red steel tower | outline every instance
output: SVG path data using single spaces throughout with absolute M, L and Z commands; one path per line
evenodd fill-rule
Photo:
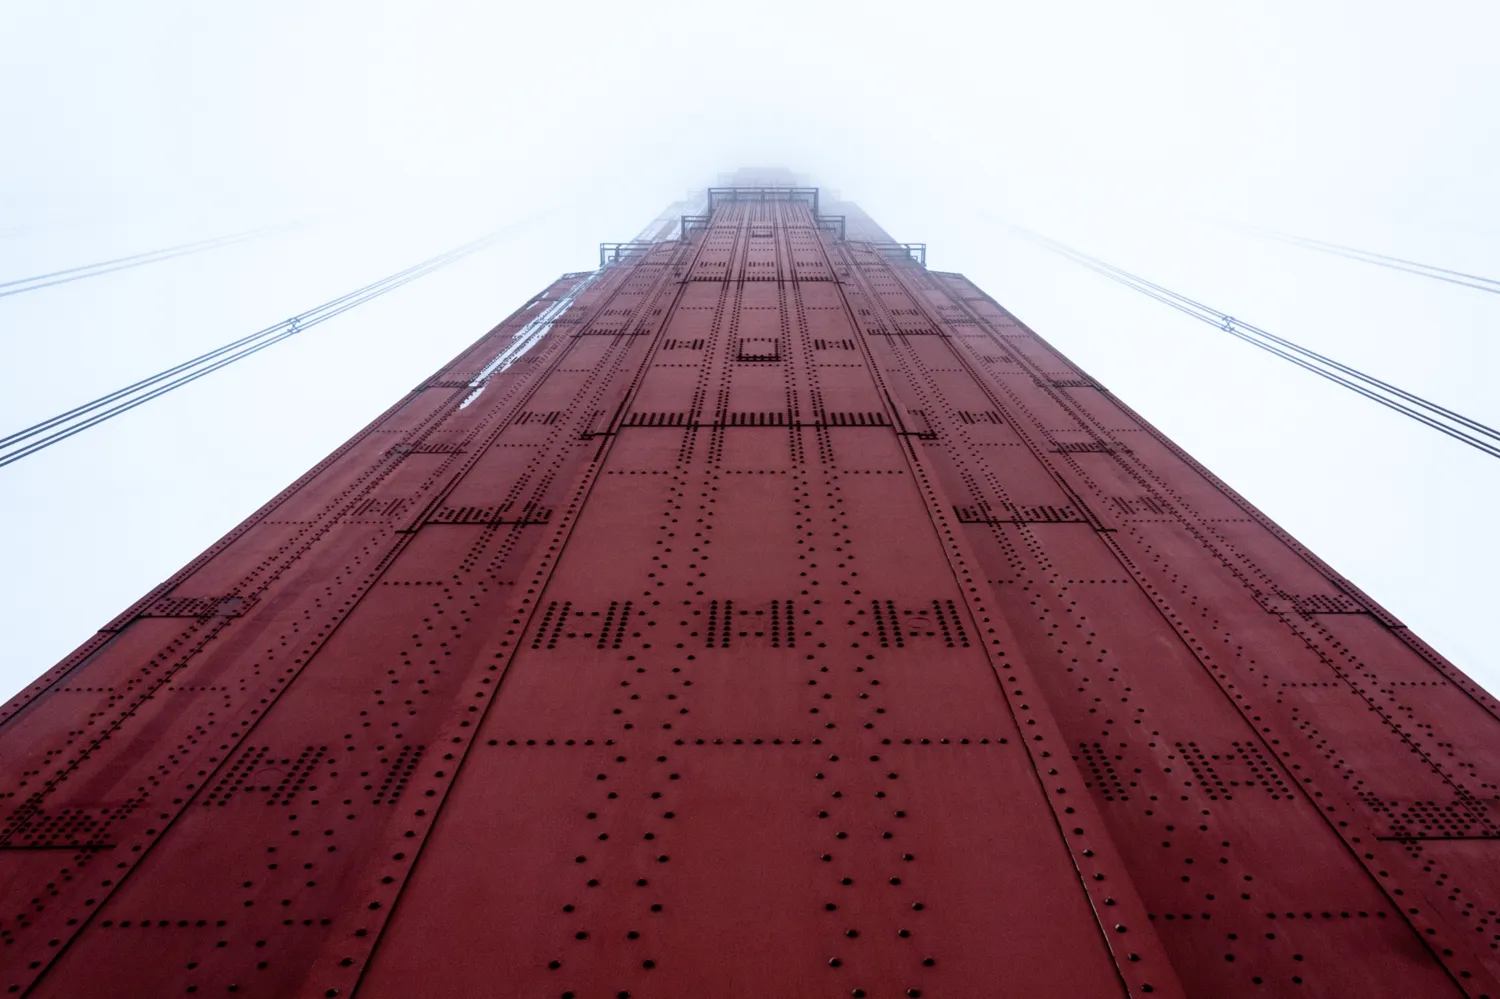
M 1500 996 L 1497 702 L 962 276 L 927 270 L 922 246 L 894 242 L 859 210 L 777 177 L 742 176 L 625 244 L 605 244 L 598 271 L 565 275 L 11 701 L 0 713 L 0 990 L 29 996 L 710 997 Z

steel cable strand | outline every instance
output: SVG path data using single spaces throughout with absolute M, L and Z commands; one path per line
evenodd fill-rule
M 34 425 L 0 439 L 0 468 L 34 453 L 272 345 L 492 245 L 532 219 L 528 219 L 500 229 L 341 296 L 280 323 L 241 338 Z
M 358 296 L 366 295 L 374 289 L 392 290 L 400 285 L 395 283 L 424 268 L 433 268 L 449 261 L 453 254 L 473 252 L 479 240 L 415 265 L 295 316 L 202 354 L 33 425 L 0 438 L 0 447 L 31 437 L 75 416 L 84 414 L 132 393 L 261 338 L 271 336 L 293 324 L 307 326 L 311 317 Z
M 1258 339 L 1239 329 L 1218 322 L 1212 310 L 1206 315 L 1143 286 L 1134 284 L 1104 270 L 1090 267 L 1099 273 L 1187 314 L 1215 326 L 1248 343 L 1291 362 L 1313 373 L 1362 395 L 1488 453 L 1500 458 L 1500 449 L 1486 441 L 1450 427 L 1429 415 L 1381 395 L 1368 387 L 1311 363 L 1305 359 Z
M 1119 275 L 1125 282 L 1149 287 L 1192 306 L 1217 319 L 1216 324 L 1227 330 L 1233 326 L 1275 342 L 1286 348 L 1335 368 L 1369 384 L 1399 396 L 1423 408 L 1451 419 L 1500 442 L 1500 431 L 1485 424 L 1369 374 L 1192 299 L 1110 264 L 1015 225 L 1017 230 L 1048 245 L 1051 249 L 1099 271 L 1107 276 Z
M 1206 305 L 1197 302 L 1138 276 L 1080 253 L 1079 255 L 1126 277 L 1131 281 L 1159 290 L 1166 294 L 1192 304 L 1217 320 L 1219 325 L 1227 331 L 1240 330 L 1264 338 L 1290 350 L 1336 369 L 1367 384 L 1392 393 L 1430 412 L 1444 416 L 1500 442 L 1500 431 L 1416 394 L 1392 384 L 1351 366 Z
M 48 273 L 4 282 L 0 282 L 0 297 L 7 297 L 44 288 L 221 248 L 287 229 L 288 225 L 262 228 L 194 242 Z
M 1170 289 L 1101 260 L 1018 225 L 1010 225 L 1019 233 L 1074 261 L 1139 291 L 1149 288 L 1200 311 L 1190 314 L 1227 332 L 1238 329 L 1266 339 L 1360 380 L 1464 426 L 1500 442 L 1500 432 L 1488 425 L 1379 378 L 1256 326 Z
M 1300 357 L 1234 329 L 1221 327 L 1226 332 L 1252 345 L 1290 362 L 1310 372 L 1342 386 L 1493 456 L 1500 457 L 1500 447 L 1444 424 L 1427 414 L 1382 395 L 1367 387 L 1317 366 Z M 1138 291 L 1196 318 L 1217 326 L 1212 320 L 1168 299 L 1143 288 L 1135 287 Z
M 246 346 L 234 353 L 217 359 L 213 363 L 186 373 L 145 393 L 124 401 L 83 421 L 71 425 L 7 453 L 0 453 L 0 468 L 124 412 L 288 338 L 437 269 L 433 266 L 409 276 L 398 284 L 385 287 L 353 300 L 345 302 L 336 309 L 315 315 L 303 322 L 288 320 L 277 335 Z
M 1500 447 L 1464 431 L 1447 425 L 1431 415 L 1380 394 L 1375 388 L 1389 391 L 1422 407 L 1493 436 L 1500 436 L 1488 426 L 1289 341 L 1269 333 L 1201 303 L 1019 226 L 1007 226 L 1063 256 L 1121 284 L 1231 334 L 1236 337 L 1426 425 L 1494 457 L 1500 457 Z M 1336 371 L 1346 371 L 1369 384 L 1364 386 Z M 1306 359 L 1311 358 L 1337 369 L 1331 372 Z
M 0 453 L 0 467 L 10 464 L 158 397 L 245 357 L 257 352 L 300 332 L 300 328 L 286 331 L 280 336 L 246 348 L 243 352 L 221 360 L 215 364 L 187 374 L 146 394 L 135 397 L 79 423 L 73 424 L 23 446 Z
M 1431 416 L 1384 396 L 1363 385 L 1321 368 L 1296 355 L 1259 340 L 1236 329 L 1221 326 L 1210 318 L 1182 304 L 1144 287 L 1133 285 L 1105 271 L 1093 268 L 1099 273 L 1188 315 L 1209 323 L 1250 344 L 1284 359 L 1311 372 L 1466 443 L 1493 456 L 1500 457 L 1500 447 L 1445 425 Z
M 1500 294 L 1500 280 L 1363 250 L 1345 245 L 1252 226 L 1233 223 L 1219 223 L 1227 228 L 1329 254 L 1493 293 Z
M 16 448 L 0 452 L 0 468 L 116 416 L 295 335 L 311 327 L 336 316 L 399 286 L 395 285 L 346 304 L 335 311 L 318 316 L 303 323 L 288 321 L 277 335 L 246 346 L 234 353 L 219 358 L 212 363 L 187 372 L 142 394 L 123 400 L 101 412 Z M 423 274 L 418 274 L 401 283 L 405 284 Z

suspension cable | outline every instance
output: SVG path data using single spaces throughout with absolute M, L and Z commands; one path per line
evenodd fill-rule
M 1495 457 L 1500 457 L 1500 431 L 1378 378 L 1173 291 L 1023 227 L 1002 222 L 1014 232 L 1055 253 L 1279 357 Z
M 0 437 L 0 467 L 8 465 L 297 334 L 492 245 L 533 220 L 529 219 L 504 227 L 275 324 L 231 342 L 25 428 Z
M 1224 223 L 1227 227 L 1262 237 L 1329 254 L 1493 293 L 1500 294 L 1500 280 L 1434 266 L 1350 247 L 1344 245 L 1247 225 Z
M 262 228 L 141 253 L 115 259 L 0 283 L 0 297 L 6 297 L 57 285 L 216 249 L 288 229 L 288 225 Z

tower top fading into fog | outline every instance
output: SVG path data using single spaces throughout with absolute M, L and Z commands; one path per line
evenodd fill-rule
M 667 210 L 634 241 L 604 244 L 599 270 L 562 276 L 0 711 L 3 897 L 0 987 L 31 996 L 870 996 L 1499 996 L 1496 788 L 1500 783 L 1496 702 L 961 275 L 928 270 L 923 245 L 896 242 L 859 210 L 783 170 L 744 171 Z

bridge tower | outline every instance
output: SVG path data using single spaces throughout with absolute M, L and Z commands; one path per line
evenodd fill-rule
M 665 214 L 634 242 L 604 244 L 598 270 L 564 275 L 7 704 L 0 714 L 0 990 L 27 996 L 700 997 L 1496 996 L 1500 935 L 1500 734 L 1496 701 L 970 281 L 927 268 L 924 246 L 896 242 L 857 207 L 783 173 L 737 175 Z

